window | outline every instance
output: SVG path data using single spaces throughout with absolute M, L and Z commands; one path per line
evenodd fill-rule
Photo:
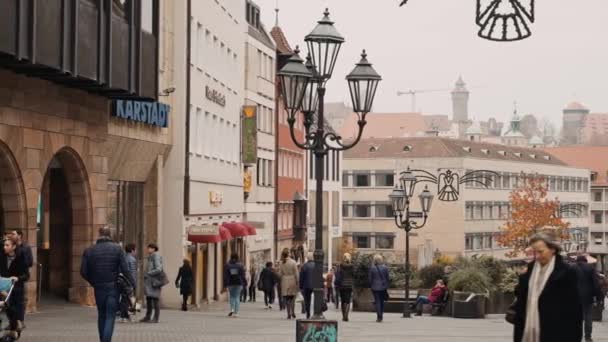
M 355 184 L 353 184 L 357 187 L 369 187 L 370 185 L 370 175 L 368 174 L 355 174 L 354 176 L 355 180 Z
M 465 250 L 473 250 L 473 236 L 469 235 L 465 236 Z
M 601 224 L 603 222 L 602 217 L 602 213 L 594 213 L 594 223 L 597 224 Z
M 484 235 L 483 238 L 483 249 L 492 249 L 492 236 L 490 235 Z
M 549 186 L 549 190 L 551 191 L 555 191 L 556 189 L 557 184 L 556 183 L 556 179 L 552 177 L 550 179 Z
M 349 185 L 349 179 L 348 172 L 343 172 L 342 175 L 342 186 L 344 187 L 348 187 Z
M 394 186 L 394 175 L 391 171 L 391 173 L 377 173 L 376 176 L 376 186 L 381 187 L 390 187 Z
M 345 217 L 350 217 L 350 205 L 345 203 L 343 203 L 342 206 L 342 216 Z
M 375 240 L 375 248 L 378 249 L 393 249 L 394 247 L 394 236 L 390 235 L 376 235 Z
M 602 193 L 600 192 L 594 192 L 594 201 L 597 202 L 601 202 L 602 200 Z
M 558 178 L 557 181 L 557 186 L 556 190 L 559 191 L 563 191 L 563 180 L 562 178 Z
M 465 209 L 466 213 L 464 214 L 466 215 L 465 218 L 467 220 L 473 220 L 473 205 L 467 203 Z
M 371 248 L 371 240 L 369 235 L 357 235 L 353 236 L 353 243 L 355 248 L 367 249 Z
M 580 192 L 581 190 L 582 192 L 582 180 L 578 179 L 577 178 L 576 185 L 576 191 Z
M 475 205 L 474 210 L 474 214 L 473 219 L 474 219 L 478 220 L 483 219 L 483 206 L 481 205 Z
M 141 25 L 142 31 L 149 33 L 153 33 L 154 10 L 153 5 L 153 0 L 141 0 Z
M 564 191 L 570 191 L 570 180 L 568 179 L 564 179 Z
M 503 174 L 502 183 L 503 183 L 502 186 L 504 189 L 510 189 L 511 187 L 510 175 L 509 174 L 505 174 L 504 176 Z
M 375 217 L 378 218 L 391 218 L 393 217 L 393 213 L 392 204 L 383 203 L 381 204 L 376 204 L 375 207 Z
M 363 218 L 371 217 L 371 205 L 369 204 L 355 204 L 354 207 L 354 217 Z
M 474 250 L 478 250 L 482 248 L 482 237 L 478 235 L 475 235 L 473 238 L 473 248 Z

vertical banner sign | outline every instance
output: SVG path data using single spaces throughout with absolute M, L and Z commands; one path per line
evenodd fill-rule
M 257 164 L 257 106 L 243 106 L 242 133 L 242 162 L 245 164 Z

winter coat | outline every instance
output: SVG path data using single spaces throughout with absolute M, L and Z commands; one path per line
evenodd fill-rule
M 246 285 L 245 272 L 244 268 L 241 263 L 233 261 L 229 261 L 224 268 L 224 287 L 235 286 L 242 286 Z
M 599 278 L 593 266 L 586 263 L 577 263 L 576 265 L 578 273 L 578 287 L 581 298 L 582 305 L 591 305 L 594 301 L 595 298 L 598 302 L 603 301 L 603 294 L 601 290 L 599 282 Z
M 538 304 L 540 331 L 540 342 L 580 342 L 582 338 L 582 307 L 577 287 L 578 281 L 576 269 L 563 261 L 561 256 L 556 255 L 555 266 L 540 296 Z M 516 296 L 514 332 L 514 342 L 522 342 L 526 319 L 529 282 L 535 263 L 529 263 L 527 272 L 520 276 L 516 292 Z
M 346 289 L 351 288 L 352 290 L 354 283 L 354 267 L 352 263 L 342 263 L 338 268 L 336 272 L 335 279 L 335 288 L 341 288 Z
M 155 298 L 160 298 L 161 288 L 152 286 L 152 278 L 158 276 L 163 270 L 163 265 L 162 258 L 158 252 L 156 252 L 148 256 L 147 261 L 147 265 L 146 272 L 144 276 L 144 292 L 146 297 Z
M 133 255 L 129 254 L 126 255 L 126 260 L 129 272 L 134 281 L 132 284 L 135 289 L 137 286 L 137 270 L 138 266 L 137 264 L 137 260 Z
M 310 290 L 314 289 L 314 279 L 315 265 L 314 261 L 308 261 L 301 267 L 299 283 L 300 283 L 300 290 Z
M 129 272 L 124 252 L 119 245 L 113 242 L 110 238 L 103 237 L 98 239 L 95 245 L 86 249 L 81 260 L 81 268 L 80 272 L 82 277 L 94 287 L 99 285 L 110 284 L 116 284 L 119 273 L 123 273 L 132 284 L 134 280 Z
M 389 272 L 388 268 L 384 265 L 371 265 L 368 276 L 369 280 L 370 288 L 374 291 L 386 291 L 390 284 L 390 279 Z
M 0 255 L 0 276 L 5 278 L 16 277 L 19 279 L 15 284 L 14 291 L 19 292 L 23 292 L 25 283 L 29 280 L 30 276 L 29 269 L 27 266 L 27 262 L 23 254 L 15 254 L 15 258 L 9 267 L 7 263 L 8 257 L 3 251 Z
M 292 258 L 288 258 L 283 262 L 279 265 L 279 271 L 281 291 L 282 296 L 288 297 L 289 296 L 296 296 L 299 291 L 299 275 L 296 262 Z
M 275 286 L 277 283 L 277 277 L 272 268 L 270 267 L 265 267 L 261 272 L 260 274 L 258 286 L 261 290 L 266 292 L 273 291 Z
M 192 269 L 189 267 L 187 268 L 183 266 L 178 269 L 179 271 L 177 277 L 175 281 L 176 287 L 179 287 L 181 295 L 185 295 L 188 296 L 192 294 L 193 284 L 194 278 Z

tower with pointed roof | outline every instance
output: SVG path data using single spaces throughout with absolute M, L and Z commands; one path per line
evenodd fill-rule
M 469 92 L 466 87 L 466 84 L 460 75 L 456 83 L 455 87 L 451 93 L 452 97 L 453 113 L 453 122 L 469 122 L 468 112 L 468 108 Z
M 519 146 L 524 147 L 528 145 L 528 140 L 525 136 L 521 131 L 521 119 L 517 112 L 517 108 L 515 108 L 512 119 L 511 120 L 509 129 L 505 133 L 502 138 L 502 143 L 506 145 L 513 146 Z
M 561 143 L 567 145 L 582 144 L 582 129 L 589 114 L 589 109 L 579 102 L 570 102 L 563 111 L 563 125 Z

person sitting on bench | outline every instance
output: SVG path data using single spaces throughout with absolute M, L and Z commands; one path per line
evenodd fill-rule
M 448 290 L 444 283 L 443 279 L 437 279 L 435 286 L 431 290 L 430 296 L 419 296 L 416 300 L 415 306 L 416 310 L 416 315 L 421 317 L 423 310 L 423 305 L 436 303 L 443 300 L 445 292 Z

